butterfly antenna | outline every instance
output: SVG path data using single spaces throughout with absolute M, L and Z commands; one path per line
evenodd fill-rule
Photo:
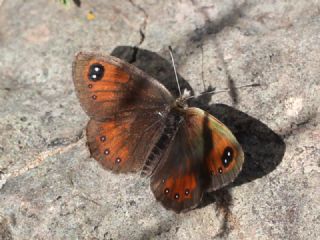
M 204 95 L 211 94 L 215 94 L 217 93 L 228 92 L 232 90 L 229 88 L 225 88 L 223 89 L 216 89 L 212 91 L 200 93 L 199 95 L 195 96 L 189 96 L 186 100 L 197 97 Z M 236 87 L 234 88 L 237 89 L 249 87 L 253 87 L 260 86 L 260 83 L 255 83 L 251 84 L 243 85 Z
M 172 63 L 174 70 L 176 80 L 179 92 L 180 98 L 181 96 L 181 91 L 180 87 L 177 73 L 174 60 L 171 46 L 167 47 L 169 48 L 169 52 L 171 57 Z

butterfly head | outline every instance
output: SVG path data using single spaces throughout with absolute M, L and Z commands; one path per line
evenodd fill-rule
M 191 94 L 190 90 L 184 89 L 183 94 L 178 98 L 176 100 L 174 104 L 177 108 L 183 109 L 187 109 L 188 107 L 187 101 Z

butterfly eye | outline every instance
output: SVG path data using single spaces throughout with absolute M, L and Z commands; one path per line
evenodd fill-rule
M 226 147 L 223 154 L 221 158 L 222 163 L 225 168 L 228 167 L 231 162 L 232 162 L 233 158 L 233 149 L 230 147 Z
M 90 65 L 88 76 L 91 81 L 98 81 L 102 79 L 104 75 L 104 66 L 98 63 L 97 63 Z

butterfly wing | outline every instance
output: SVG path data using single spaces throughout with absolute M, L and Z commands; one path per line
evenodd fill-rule
M 244 155 L 240 145 L 228 128 L 212 116 L 198 108 L 188 108 L 183 115 L 183 119 L 170 145 L 163 156 L 159 165 L 151 178 L 151 188 L 156 198 L 167 208 L 179 212 L 191 209 L 198 205 L 205 191 L 218 189 L 233 181 L 241 169 L 244 159 Z
M 157 141 L 159 134 L 159 129 L 162 129 L 163 125 L 158 116 L 154 114 L 145 114 L 141 113 L 144 118 L 141 117 L 137 118 L 128 118 L 112 120 L 108 120 L 107 122 L 99 122 L 93 119 L 90 120 L 87 126 L 87 137 L 89 149 L 92 157 L 98 161 L 105 168 L 117 172 L 134 172 L 140 170 L 148 156 L 153 142 Z
M 158 82 L 135 67 L 115 57 L 107 56 L 91 53 L 78 53 L 73 64 L 73 79 L 77 95 L 83 108 L 91 119 L 87 126 L 87 136 L 89 149 L 92 156 L 106 168 L 118 172 L 122 172 L 135 171 L 140 169 L 147 157 L 153 142 L 159 137 L 159 131 L 162 127 L 161 119 L 167 114 L 170 105 L 173 100 L 172 97 L 165 87 Z
M 168 106 L 173 100 L 172 96 L 163 85 L 134 66 L 123 61 L 115 57 L 91 53 L 85 53 L 81 52 L 77 54 L 73 64 L 73 79 L 77 95 L 84 110 L 90 117 L 98 121 L 103 121 L 107 119 L 112 119 L 116 117 L 122 117 L 138 110 L 157 111 L 162 110 Z

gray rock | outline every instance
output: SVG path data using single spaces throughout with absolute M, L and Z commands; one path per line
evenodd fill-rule
M 72 3 L 67 8 L 56 1 L 0 1 L 0 239 L 319 239 L 320 219 L 320 132 L 319 128 L 320 82 L 320 5 L 318 1 L 230 1 L 144 1 L 140 0 L 118 1 L 83 1 L 80 8 Z M 222 88 L 260 82 L 261 86 L 241 89 L 230 94 L 226 93 L 202 97 L 191 103 L 204 108 L 227 124 L 242 144 L 246 154 L 246 161 L 243 171 L 234 183 L 222 190 L 206 195 L 200 207 L 187 213 L 178 214 L 165 210 L 154 198 L 149 188 L 148 179 L 142 179 L 137 175 L 116 175 L 101 168 L 89 155 L 84 130 L 88 118 L 81 108 L 75 95 L 71 75 L 71 64 L 75 53 L 81 50 L 92 50 L 119 56 L 132 62 L 164 83 L 171 90 L 176 92 L 167 46 L 173 46 L 177 66 L 183 86 L 191 88 L 196 95 L 213 87 Z M 86 16 L 91 9 L 96 19 L 88 20 Z

